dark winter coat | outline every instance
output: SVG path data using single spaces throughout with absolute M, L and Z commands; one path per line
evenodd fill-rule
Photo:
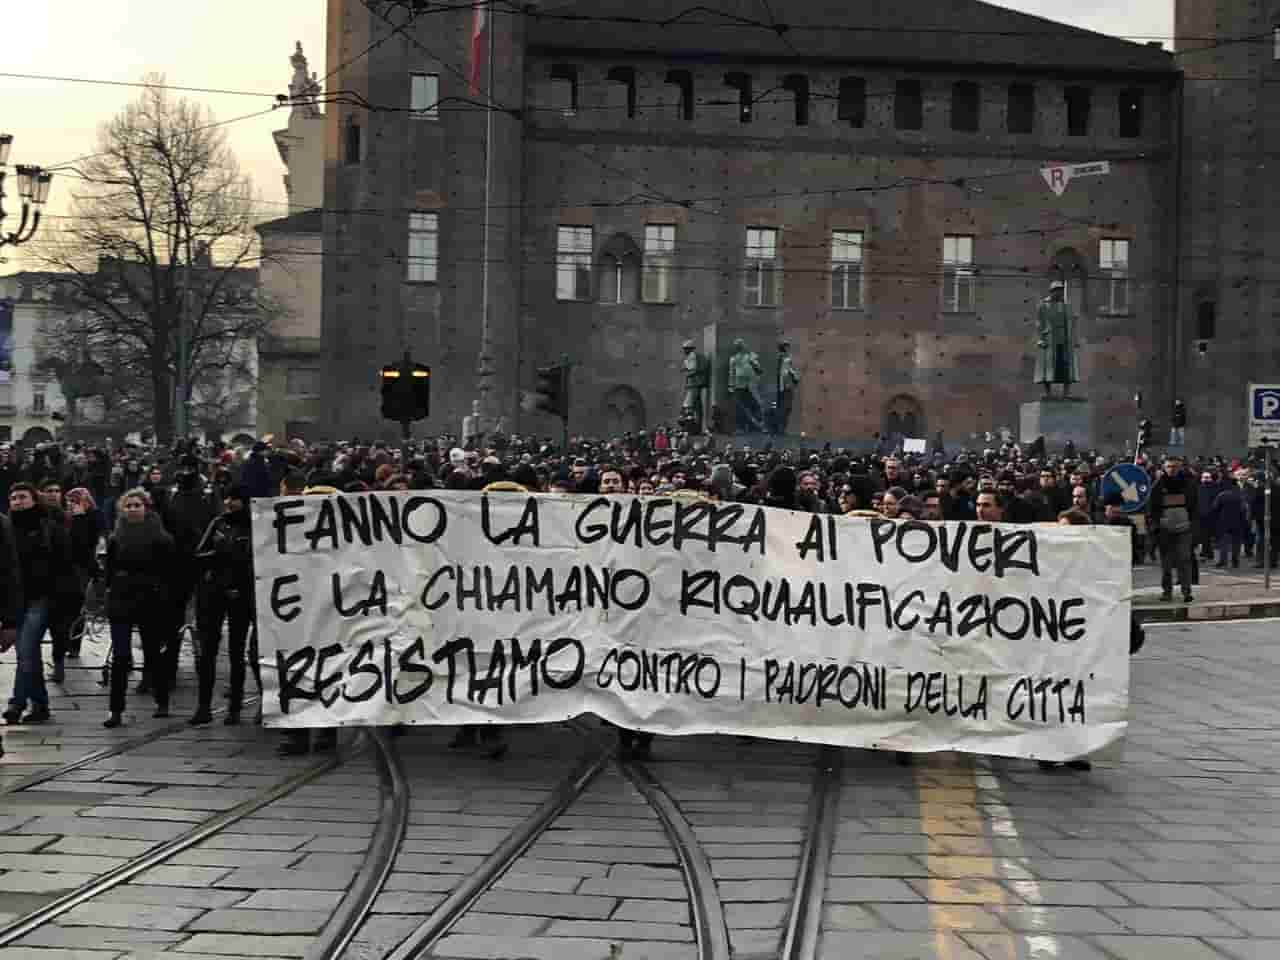
M 182 482 L 169 499 L 166 527 L 173 538 L 179 561 L 186 561 L 194 556 L 202 537 L 218 512 L 210 494 L 197 476 L 194 487 Z
M 11 628 L 15 626 L 23 608 L 22 586 L 20 568 L 13 529 L 7 517 L 0 515 L 0 627 Z
M 1224 536 L 1236 538 L 1244 538 L 1250 526 L 1248 505 L 1244 492 L 1232 481 L 1215 497 L 1210 508 L 1211 528 L 1217 536 Z
M 1185 469 L 1171 477 L 1161 472 L 1153 485 L 1149 499 L 1150 507 L 1151 529 L 1161 532 L 1161 519 L 1169 508 L 1186 507 L 1192 527 L 1191 534 L 1196 534 L 1200 518 L 1198 500 L 1198 479 L 1191 477 Z
M 24 602 L 28 607 L 42 601 L 53 599 L 58 589 L 59 577 L 71 569 L 71 546 L 65 527 L 42 507 L 37 505 L 29 509 L 10 513 L 21 574 Z
M 250 518 L 247 506 L 233 513 L 226 513 L 211 521 L 194 554 L 200 566 L 199 582 L 202 596 L 216 592 L 232 600 L 243 599 L 252 603 L 253 579 L 252 546 Z
M 168 594 L 174 575 L 175 551 L 173 540 L 154 513 L 148 513 L 142 523 L 132 525 L 122 516 L 108 544 L 105 565 L 106 580 L 108 588 L 107 613 L 110 620 L 136 623 L 171 612 Z

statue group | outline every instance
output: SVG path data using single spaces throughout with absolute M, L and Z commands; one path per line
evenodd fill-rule
M 733 343 L 733 349 L 728 361 L 727 387 L 734 411 L 734 432 L 739 433 L 785 433 L 793 410 L 795 393 L 801 377 L 792 358 L 790 340 L 779 339 L 775 376 L 775 399 L 767 417 L 762 406 L 760 392 L 764 369 L 758 354 L 748 348 L 744 339 L 738 338 Z M 680 423 L 692 432 L 700 432 L 704 421 L 706 391 L 710 388 L 710 363 L 708 358 L 697 350 L 692 339 L 683 342 L 685 382 Z
M 760 392 L 764 369 L 758 354 L 749 348 L 743 337 L 733 340 L 727 371 L 727 388 L 734 414 L 734 432 L 786 434 L 801 378 L 792 355 L 790 340 L 778 339 L 774 379 L 774 401 L 767 414 L 762 406 Z M 1043 386 L 1045 398 L 1051 397 L 1053 384 L 1061 384 L 1063 399 L 1071 398 L 1071 386 L 1080 381 L 1078 354 L 1079 347 L 1075 317 L 1065 298 L 1065 283 L 1055 280 L 1050 284 L 1049 293 L 1037 307 L 1034 382 Z M 707 414 L 706 396 L 711 387 L 711 364 L 708 357 L 697 349 L 694 340 L 684 340 L 683 345 L 684 390 L 682 399 L 681 426 L 690 432 L 702 432 Z

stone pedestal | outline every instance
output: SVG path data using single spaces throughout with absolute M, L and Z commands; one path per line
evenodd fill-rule
M 1041 435 L 1045 438 L 1046 450 L 1059 453 L 1069 439 L 1079 451 L 1091 449 L 1093 445 L 1092 429 L 1093 417 L 1092 405 L 1088 400 L 1051 397 L 1022 404 L 1020 408 L 1020 443 L 1032 443 Z

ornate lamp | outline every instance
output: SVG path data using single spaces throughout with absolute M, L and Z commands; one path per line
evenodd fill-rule
M 20 164 L 15 167 L 18 185 L 18 194 L 21 201 L 21 219 L 16 231 L 5 234 L 2 227 L 6 216 L 4 208 L 6 170 L 13 139 L 11 134 L 0 134 L 0 246 L 21 244 L 31 239 L 37 230 L 41 215 L 41 209 L 48 199 L 53 174 L 37 166 Z

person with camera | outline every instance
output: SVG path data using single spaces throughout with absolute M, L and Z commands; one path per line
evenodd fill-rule
M 198 681 L 199 697 L 197 710 L 188 722 L 195 727 L 212 722 L 212 702 L 223 622 L 228 624 L 228 654 L 230 661 L 230 698 L 225 725 L 236 725 L 239 721 L 243 700 L 245 673 L 246 642 L 254 623 L 254 593 L 252 548 L 248 494 L 241 484 L 226 490 L 223 514 L 211 521 L 194 552 L 199 571 L 197 589 L 197 633 L 201 651 Z

